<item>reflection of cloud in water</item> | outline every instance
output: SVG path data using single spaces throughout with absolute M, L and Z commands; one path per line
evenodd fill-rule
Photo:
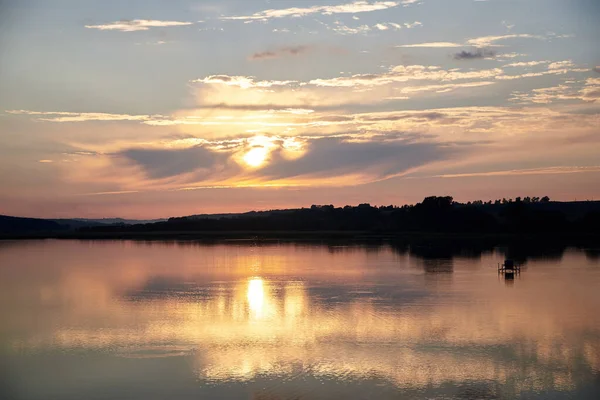
M 39 275 L 6 275 L 12 284 L 5 286 L 5 293 L 18 300 L 12 310 L 4 310 L 6 324 L 21 333 L 10 341 L 12 348 L 112 352 L 132 359 L 191 357 L 193 370 L 201 381 L 220 385 L 264 379 L 312 379 L 345 382 L 361 382 L 378 379 L 402 389 L 423 391 L 452 384 L 457 397 L 493 398 L 498 388 L 486 386 L 486 381 L 504 385 L 503 393 L 573 389 L 582 382 L 593 380 L 600 370 L 600 327 L 597 312 L 599 302 L 596 274 L 535 263 L 510 291 L 498 280 L 493 253 L 480 260 L 452 259 L 452 285 L 428 286 L 427 279 L 437 274 L 425 273 L 419 266 L 424 262 L 445 263 L 434 257 L 403 258 L 385 248 L 375 255 L 352 251 L 330 252 L 326 247 L 215 248 L 158 248 L 167 254 L 155 253 L 155 247 L 114 250 L 105 257 L 91 258 L 87 267 L 61 248 L 61 263 L 49 270 L 40 268 Z M 586 261 L 584 254 L 566 253 L 561 263 L 581 267 Z M 23 261 L 27 269 L 26 255 L 14 259 Z
M 108 324 L 101 331 L 84 326 L 55 331 L 52 336 L 36 342 L 19 342 L 18 346 L 100 349 L 119 348 L 128 357 L 162 357 L 188 353 L 195 349 L 195 368 L 200 378 L 211 382 L 246 381 L 264 375 L 285 375 L 301 364 L 305 374 L 340 379 L 366 379 L 371 376 L 378 376 L 401 387 L 414 388 L 466 380 L 516 382 L 525 390 L 539 390 L 550 386 L 563 389 L 572 388 L 575 383 L 571 371 L 584 361 L 587 375 L 600 368 L 600 341 L 596 335 L 581 339 L 579 332 L 563 329 L 553 319 L 515 320 L 512 316 L 519 304 L 506 302 L 497 306 L 453 303 L 446 305 L 439 300 L 410 295 L 389 285 L 336 288 L 322 287 L 316 296 L 300 282 L 269 282 L 257 277 L 222 288 L 202 288 L 208 295 L 196 303 L 191 297 L 183 297 L 184 301 L 168 294 L 146 301 L 120 302 L 109 308 L 124 316 L 134 313 L 141 325 L 122 326 L 120 315 L 106 315 Z M 160 350 L 163 343 L 177 344 L 174 349 Z

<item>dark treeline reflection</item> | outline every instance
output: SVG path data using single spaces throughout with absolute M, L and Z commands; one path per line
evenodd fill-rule
M 348 206 L 336 208 L 332 205 L 318 206 L 314 205 L 310 208 L 256 212 L 224 216 L 215 216 L 205 215 L 171 218 L 167 221 L 148 224 L 102 226 L 82 228 L 81 232 L 89 233 L 98 232 L 191 232 L 195 231 L 218 232 L 253 231 L 261 232 L 276 231 L 284 232 L 319 231 L 365 231 L 377 233 L 410 232 L 463 233 L 552 233 L 563 234 L 567 232 L 588 233 L 600 233 L 600 202 L 578 202 L 564 203 L 545 201 L 525 201 L 518 198 L 514 201 L 498 202 L 477 202 L 465 204 L 454 202 L 452 197 L 429 197 L 415 205 L 374 207 L 368 204 L 362 204 L 356 207 Z
M 492 237 L 471 238 L 459 237 L 415 237 L 393 238 L 306 240 L 272 240 L 264 239 L 234 240 L 139 240 L 131 242 L 139 246 L 152 246 L 158 244 L 169 247 L 206 247 L 227 245 L 233 247 L 246 248 L 250 245 L 255 247 L 276 246 L 292 246 L 300 249 L 324 246 L 330 254 L 353 253 L 376 253 L 390 249 L 399 256 L 409 256 L 421 262 L 426 272 L 453 272 L 453 259 L 478 260 L 487 254 L 496 253 L 507 259 L 511 259 L 523 266 L 532 261 L 560 261 L 567 250 L 571 248 L 583 251 L 587 258 L 593 262 L 600 261 L 600 248 L 596 247 L 594 243 L 585 243 L 581 245 L 570 244 L 560 239 L 538 240 L 534 237 L 529 239 L 505 237 L 500 239 Z
M 441 261 L 457 258 L 478 260 L 484 255 L 495 251 L 507 258 L 523 265 L 530 261 L 551 260 L 558 261 L 562 258 L 566 250 L 570 247 L 578 248 L 584 251 L 589 260 L 598 260 L 599 250 L 589 247 L 570 246 L 564 243 L 552 241 L 505 239 L 501 241 L 490 239 L 458 239 L 441 238 L 437 239 L 416 239 L 390 242 L 391 249 L 400 254 L 407 254 L 423 261 L 433 271 L 451 272 L 452 268 Z

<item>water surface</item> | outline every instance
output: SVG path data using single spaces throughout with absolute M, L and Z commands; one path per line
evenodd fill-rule
M 519 252 L 524 271 L 510 280 L 498 275 L 495 266 L 505 258 L 506 249 L 475 250 L 383 245 L 241 243 L 205 244 L 192 242 L 74 241 L 0 242 L 0 397 L 10 399 L 149 399 L 184 398 L 263 399 L 382 399 L 413 398 L 468 399 L 521 398 L 600 398 L 600 264 L 595 252 L 571 249 L 530 254 Z

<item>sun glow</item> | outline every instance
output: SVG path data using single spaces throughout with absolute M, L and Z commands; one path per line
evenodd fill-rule
M 255 168 L 260 166 L 264 164 L 267 158 L 268 154 L 268 149 L 264 147 L 254 147 L 247 152 L 243 157 L 244 162 L 248 165 Z

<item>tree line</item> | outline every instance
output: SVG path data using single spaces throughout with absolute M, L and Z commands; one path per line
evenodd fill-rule
M 487 233 L 550 233 L 581 232 L 600 233 L 600 202 L 563 203 L 551 202 L 549 197 L 530 197 L 484 201 L 480 200 L 466 203 L 455 202 L 451 196 L 431 196 L 416 204 L 399 206 L 372 206 L 366 203 L 355 206 L 336 207 L 332 205 L 314 205 L 308 208 L 259 212 L 216 217 L 206 216 L 173 217 L 166 221 L 148 224 L 102 226 L 82 228 L 81 232 L 125 232 L 254 231 L 363 231 L 377 233 L 412 232 L 450 233 L 454 232 Z

